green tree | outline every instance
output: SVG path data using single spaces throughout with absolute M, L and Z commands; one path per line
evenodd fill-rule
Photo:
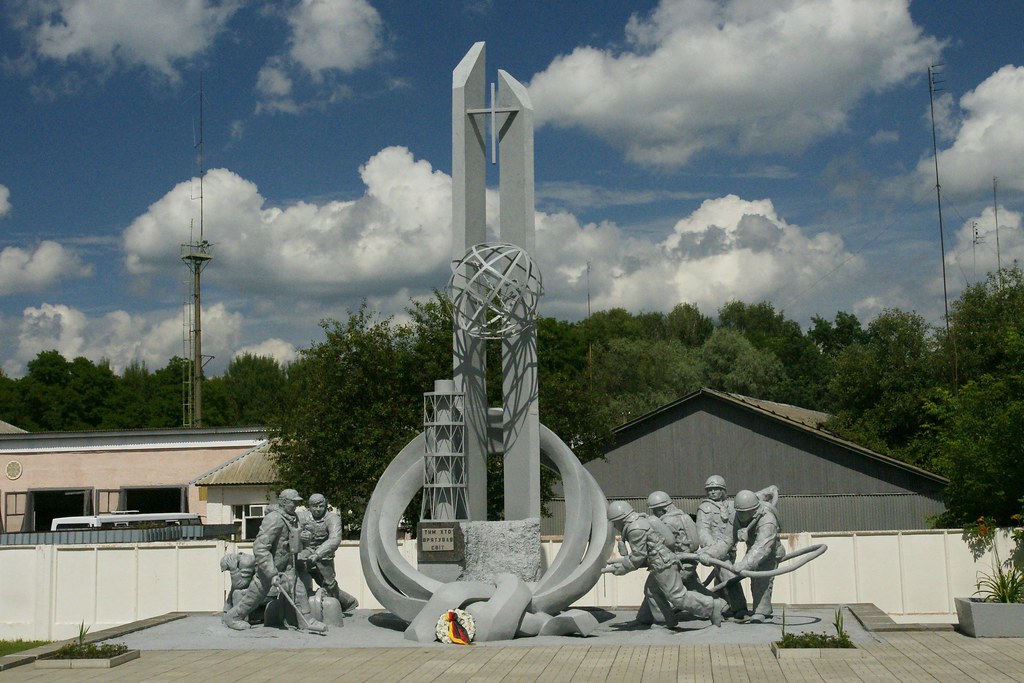
M 638 320 L 628 311 L 623 308 L 613 308 L 608 310 L 593 313 L 586 322 L 591 342 L 596 345 L 603 345 L 611 340 L 620 338 L 631 339 L 639 339 L 645 336 L 644 328 Z
M 0 368 L 0 419 L 17 427 L 16 421 L 20 419 L 20 413 L 18 409 L 19 401 L 17 381 L 6 376 Z
M 216 423 L 229 426 L 268 425 L 281 403 L 287 379 L 286 373 L 277 360 L 271 357 L 244 353 L 233 358 L 223 374 L 204 383 L 204 392 L 208 392 L 219 385 L 223 395 L 223 415 Z M 210 425 L 216 422 L 208 421 Z
M 57 350 L 49 350 L 38 353 L 36 358 L 27 363 L 27 374 L 17 382 L 20 405 L 19 426 L 29 431 L 50 431 L 63 429 L 67 422 L 68 404 L 66 389 L 70 379 L 70 364 Z
M 839 353 L 835 362 L 835 370 L 829 385 L 830 397 L 836 418 L 828 425 L 857 443 L 886 452 L 894 452 L 909 445 L 921 426 L 922 406 L 924 398 L 936 382 L 936 366 L 935 343 L 929 326 L 919 314 L 888 309 L 869 324 L 866 342 L 850 344 Z
M 812 327 L 808 332 L 808 336 L 828 358 L 834 358 L 845 348 L 855 343 L 867 343 L 869 334 L 863 328 L 856 315 L 839 311 L 831 322 L 819 316 L 812 316 Z
M 714 323 L 711 318 L 702 314 L 695 304 L 689 303 L 679 303 L 666 315 L 666 335 L 671 339 L 676 339 L 688 347 L 701 347 L 711 335 L 714 330 Z
M 61 429 L 72 430 L 85 430 L 111 427 L 114 409 L 117 404 L 118 379 L 111 369 L 108 361 L 104 360 L 97 365 L 83 357 L 76 357 L 70 364 L 69 370 L 70 374 L 65 394 L 68 405 L 67 424 Z
M 786 375 L 783 365 L 771 351 L 758 349 L 739 331 L 726 327 L 718 327 L 700 350 L 700 357 L 703 362 L 703 384 L 711 388 L 762 398 L 772 398 L 777 388 Z
M 945 390 L 939 391 L 936 400 L 927 403 L 927 415 L 935 426 L 932 442 L 940 453 L 932 465 L 950 480 L 946 493 L 947 511 L 938 522 L 944 526 L 963 526 L 983 516 L 994 518 L 1001 526 L 1016 526 L 1012 516 L 1020 512 L 1024 483 L 1024 337 L 1012 329 L 1001 346 L 1013 355 L 998 374 L 985 374 L 962 387 L 956 396 Z
M 153 377 L 144 362 L 136 360 L 127 365 L 117 382 L 116 403 L 108 419 L 108 427 L 114 429 L 126 429 L 150 427 L 152 423 Z
M 587 375 L 589 366 L 589 342 L 586 323 L 574 323 L 547 317 L 538 317 L 537 326 L 538 371 L 542 388 L 550 375 L 561 374 L 567 377 L 581 377 Z
M 148 428 L 161 428 L 180 427 L 183 423 L 183 385 L 189 365 L 187 360 L 176 356 L 171 358 L 165 366 L 152 373 L 149 397 L 150 407 Z
M 294 374 L 293 402 L 279 419 L 280 442 L 274 453 L 282 481 L 304 492 L 321 491 L 341 510 L 346 528 L 357 528 L 377 480 L 397 452 L 422 429 L 422 393 L 431 389 L 443 362 L 437 354 L 444 353 L 450 360 L 450 343 L 440 350 L 419 338 L 420 329 L 414 324 L 401 325 L 370 312 L 364 305 L 344 322 L 327 320 L 322 323 L 326 339 L 301 352 L 300 370 Z M 450 361 L 442 377 L 451 377 Z
M 614 426 L 622 424 L 699 388 L 701 379 L 701 367 L 697 354 L 677 341 L 615 338 L 594 352 L 593 391 L 603 399 L 603 421 Z
M 989 274 L 985 282 L 968 286 L 950 308 L 950 335 L 946 336 L 944 328 L 937 331 L 940 347 L 947 369 L 956 366 L 958 383 L 962 385 L 973 380 L 979 380 L 983 375 L 995 372 L 1004 365 L 1013 361 L 1014 350 L 1008 346 L 1009 330 L 1024 332 L 1024 272 L 1016 267 Z
M 782 311 L 776 312 L 773 305 L 767 301 L 749 305 L 739 301 L 726 303 L 719 311 L 720 327 L 738 331 L 758 349 L 772 353 L 781 363 L 784 369 L 783 375 L 770 387 L 771 395 L 762 395 L 758 397 L 794 404 L 808 408 L 821 408 L 825 401 L 829 364 L 812 338 L 804 334 L 797 322 L 787 319 Z

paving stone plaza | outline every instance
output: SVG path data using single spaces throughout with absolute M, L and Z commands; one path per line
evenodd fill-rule
M 0 659 L 0 681 L 151 681 L 174 680 L 263 681 L 294 680 L 341 681 L 715 681 L 1024 681 L 1024 639 L 969 639 L 946 624 L 894 624 L 870 604 L 847 607 L 846 628 L 859 652 L 855 659 L 843 655 L 777 660 L 769 645 L 781 634 L 781 615 L 766 625 L 728 623 L 718 630 L 699 620 L 682 622 L 675 630 L 640 628 L 630 623 L 631 614 L 598 611 L 601 627 L 588 638 L 549 637 L 466 646 L 413 643 L 404 639 L 400 623 L 390 624 L 384 613 L 361 610 L 325 637 L 290 630 L 258 629 L 242 633 L 222 629 L 218 615 L 169 615 L 91 635 L 90 640 L 105 638 L 143 650 L 140 658 L 113 669 L 67 671 L 35 669 L 31 660 L 54 649 L 55 645 Z M 834 609 L 821 606 L 787 606 L 787 632 L 830 632 Z

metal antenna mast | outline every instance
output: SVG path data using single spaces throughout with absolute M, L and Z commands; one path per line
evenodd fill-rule
M 998 208 L 997 197 L 997 191 L 998 181 L 997 177 L 993 177 L 993 205 L 995 225 L 997 264 L 997 270 L 1000 286 L 1002 283 L 1002 275 L 1000 249 L 999 236 Z
M 933 146 L 933 156 L 934 160 L 936 184 L 935 184 L 938 208 L 938 216 L 940 239 L 940 246 L 942 254 L 942 269 L 946 330 L 948 335 L 949 327 L 948 294 L 945 261 L 944 238 L 941 197 L 937 151 L 937 142 L 934 107 L 934 93 L 941 88 L 937 87 L 943 82 L 937 78 L 942 75 L 935 70 L 943 65 L 933 65 L 928 67 L 929 92 Z
M 588 389 L 592 389 L 593 353 L 592 344 L 591 321 L 591 297 L 590 284 L 591 262 L 588 260 L 586 264 L 587 286 L 587 318 L 586 325 L 588 349 L 587 355 L 588 369 Z
M 206 361 L 213 359 L 202 355 L 201 298 L 201 272 L 213 257 L 212 246 L 204 237 L 203 183 L 205 172 L 204 160 L 203 107 L 204 93 L 202 76 L 200 76 L 199 104 L 200 108 L 199 137 L 196 145 L 199 151 L 199 172 L 200 234 L 197 242 L 190 233 L 190 242 L 181 245 L 180 256 L 192 274 L 190 295 L 185 307 L 187 333 L 185 376 L 183 382 L 183 427 L 202 427 L 202 371 Z
M 936 183 L 935 185 L 937 198 L 941 256 L 945 321 L 946 332 L 953 345 L 953 388 L 954 394 L 958 393 L 956 340 L 950 331 L 947 281 L 945 261 L 944 235 L 937 149 L 937 141 L 934 106 L 934 93 L 941 89 L 939 85 L 943 82 L 938 77 L 942 75 L 936 70 L 943 65 L 933 65 L 928 68 L 929 95 L 933 144 L 933 153 Z

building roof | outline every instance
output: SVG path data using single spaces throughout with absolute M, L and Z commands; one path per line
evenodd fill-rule
M 666 404 L 615 429 L 612 433 L 617 436 L 628 432 L 655 417 L 675 409 L 683 404 L 704 396 L 726 402 L 745 410 L 758 414 L 835 444 L 867 457 L 914 473 L 942 484 L 948 484 L 947 478 L 875 451 L 843 438 L 821 426 L 832 416 L 827 413 L 707 388 L 702 388 L 673 402 Z
M 0 453 L 13 454 L 93 451 L 151 450 L 242 447 L 248 448 L 258 445 L 267 439 L 266 427 L 247 427 L 173 428 L 49 432 L 26 432 L 19 429 L 9 433 L 0 428 Z
M 0 434 L 7 434 L 28 433 L 24 430 L 1 420 L 0 421 Z
M 278 481 L 277 470 L 272 458 L 271 453 L 276 440 L 268 440 L 193 479 L 190 483 L 200 486 L 272 485 Z

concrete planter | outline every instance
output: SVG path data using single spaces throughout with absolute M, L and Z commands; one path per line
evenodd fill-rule
M 1024 603 L 991 603 L 969 598 L 956 598 L 955 603 L 961 632 L 972 637 L 1007 637 L 1024 638 Z
M 44 669 L 82 669 L 111 668 L 140 657 L 140 650 L 134 649 L 114 657 L 108 658 L 84 659 L 37 659 L 34 664 L 35 668 Z
M 857 659 L 867 656 L 865 652 L 858 648 L 785 648 L 779 647 L 777 641 L 771 644 L 771 649 L 776 658 L 780 660 L 799 659 Z

